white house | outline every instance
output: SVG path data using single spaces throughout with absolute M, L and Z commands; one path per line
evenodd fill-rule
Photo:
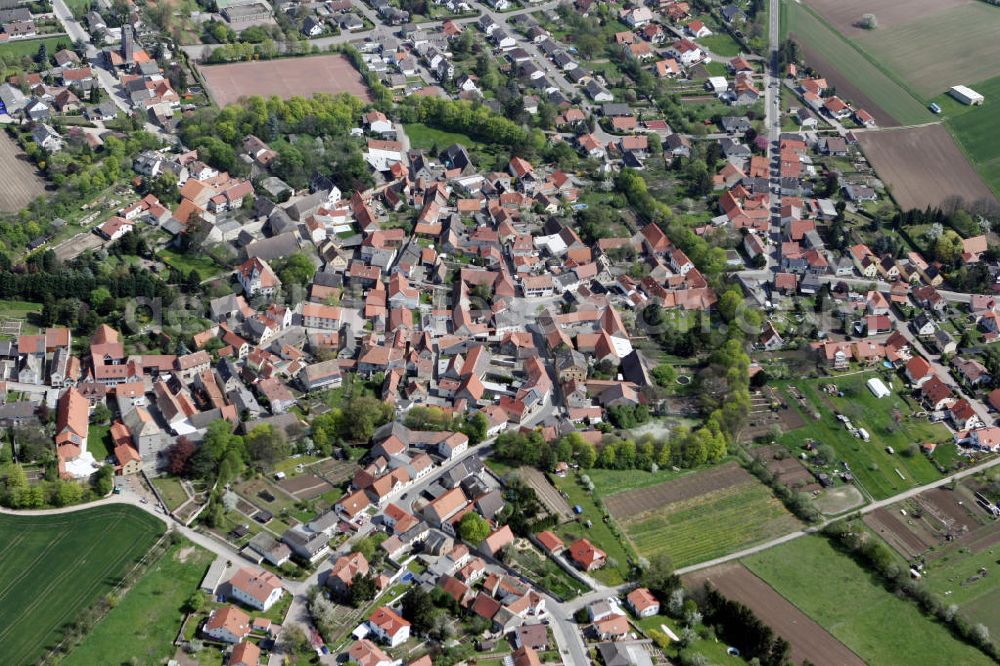
M 284 591 L 280 579 L 275 575 L 267 571 L 244 567 L 237 571 L 229 581 L 230 597 L 248 606 L 258 610 L 267 611 L 280 599 Z
M 673 57 L 684 66 L 687 67 L 703 60 L 705 56 L 700 47 L 689 39 L 681 39 L 673 43 L 666 52 Z
M 99 235 L 109 241 L 115 241 L 134 229 L 134 223 L 120 216 L 112 216 L 97 228 L 96 230 Z
M 32 138 L 42 149 L 50 153 L 59 152 L 64 146 L 64 142 L 60 134 L 47 124 L 42 123 L 36 126 L 32 131 Z
M 498 49 L 504 50 L 513 49 L 516 45 L 516 40 L 503 29 L 494 31 L 490 37 Z
M 393 131 L 393 124 L 381 111 L 372 111 L 364 116 L 364 121 L 369 132 L 377 134 L 385 134 Z
M 203 626 L 203 632 L 214 639 L 233 644 L 240 643 L 250 632 L 250 617 L 244 612 L 234 606 L 230 605 L 213 610 Z
M 368 151 L 365 155 L 366 160 L 372 167 L 378 171 L 387 171 L 392 164 L 402 161 L 403 157 L 402 144 L 397 141 L 393 141 L 369 139 L 367 143 Z
M 390 647 L 395 647 L 408 640 L 410 633 L 410 623 L 387 606 L 382 606 L 375 611 L 366 623 L 372 634 Z
M 454 433 L 438 444 L 438 453 L 447 459 L 452 459 L 466 451 L 468 449 L 469 439 L 464 433 Z
M 653 20 L 653 15 L 651 10 L 645 6 L 641 6 L 630 10 L 626 10 L 622 12 L 622 17 L 626 24 L 634 28 L 640 27 Z
M 687 32 L 695 38 L 700 38 L 709 36 L 713 34 L 711 30 L 700 20 L 697 19 L 692 21 L 686 26 Z
M 251 297 L 259 293 L 268 296 L 272 295 L 282 283 L 266 261 L 260 258 L 254 257 L 243 263 L 237 270 L 237 278 L 246 295 Z

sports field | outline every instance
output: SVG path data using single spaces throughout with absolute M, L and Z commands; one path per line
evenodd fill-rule
M 770 490 L 735 463 L 726 464 L 646 488 L 619 493 L 605 498 L 606 507 L 626 533 L 640 555 L 647 558 L 664 553 L 669 555 L 674 565 L 680 567 L 701 562 L 737 551 L 752 544 L 795 531 L 801 525 L 773 495 Z
M 37 662 L 61 640 L 61 632 L 82 611 L 112 589 L 119 579 L 141 558 L 164 531 L 162 522 L 137 508 L 125 505 L 111 505 L 77 512 L 46 516 L 18 516 L 0 515 L 0 649 L 5 664 L 25 664 Z
M 163 556 L 128 593 L 125 597 L 87 636 L 83 641 L 63 662 L 66 666 L 100 664 L 161 663 L 174 655 L 173 641 L 179 631 L 183 616 L 182 608 L 187 600 L 196 590 L 212 559 L 211 554 L 185 541 L 170 548 Z
M 895 664 L 911 666 L 939 666 L 943 664 L 983 665 L 992 663 L 983 653 L 955 639 L 946 628 L 921 614 L 915 604 L 892 594 L 878 584 L 871 574 L 835 548 L 823 537 L 814 535 L 800 538 L 746 558 L 744 564 L 780 594 L 827 630 L 869 664 Z
M 850 44 L 851 43 L 804 5 L 794 2 L 786 2 L 781 5 L 783 19 L 782 32 L 794 38 L 800 46 L 805 62 L 816 69 L 836 87 L 839 96 L 872 113 L 881 126 L 916 124 L 933 120 L 933 115 L 898 82 Z
M 310 97 L 319 92 L 332 94 L 347 92 L 365 101 L 372 99 L 359 71 L 343 55 L 332 54 L 316 56 L 245 62 L 199 67 L 214 102 L 222 107 L 237 101 L 242 97 L 259 96 L 265 97 L 276 96 L 286 99 L 297 96 Z

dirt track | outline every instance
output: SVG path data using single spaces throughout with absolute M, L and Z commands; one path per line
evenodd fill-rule
M 685 576 L 683 580 L 687 587 L 701 586 L 706 580 L 710 581 L 722 594 L 751 608 L 761 620 L 791 644 L 791 659 L 795 664 L 808 660 L 817 666 L 863 666 L 864 662 L 841 642 L 742 565 L 737 563 L 723 565 Z
M 605 498 L 605 504 L 610 514 L 617 519 L 638 515 L 674 502 L 702 495 L 721 489 L 753 481 L 753 477 L 734 462 L 704 471 L 661 483 L 654 486 L 621 492 Z
M 892 188 L 893 196 L 903 209 L 936 207 L 948 196 L 959 195 L 969 202 L 982 198 L 996 200 L 993 194 L 958 147 L 954 139 L 941 124 L 917 127 L 865 132 L 859 132 L 858 136 L 865 153 L 881 179 Z

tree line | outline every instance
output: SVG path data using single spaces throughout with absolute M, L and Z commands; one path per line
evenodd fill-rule
M 822 531 L 837 547 L 845 551 L 863 566 L 874 571 L 890 591 L 908 597 L 918 605 L 922 612 L 935 618 L 945 626 L 958 638 L 979 649 L 995 661 L 1000 661 L 1000 649 L 992 642 L 987 625 L 979 623 L 972 623 L 959 613 L 959 607 L 955 604 L 947 604 L 929 589 L 925 582 L 910 576 L 907 565 L 884 543 L 867 530 L 859 520 L 845 519 L 827 525 Z

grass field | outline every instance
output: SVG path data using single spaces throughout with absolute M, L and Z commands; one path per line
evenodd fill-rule
M 23 301 L 9 300 L 0 300 L 0 323 L 9 320 L 21 322 L 21 334 L 33 334 L 37 333 L 38 328 L 35 322 L 35 316 L 41 313 L 43 304 Z M 0 329 L 0 339 L 13 337 L 10 333 L 5 333 Z
M 167 265 L 180 271 L 186 276 L 194 269 L 203 281 L 220 273 L 222 269 L 207 255 L 182 254 L 173 250 L 164 248 L 157 253 L 157 257 Z
M 684 470 L 676 472 L 668 468 L 652 472 L 641 470 L 610 470 L 593 468 L 586 470 L 586 474 L 594 484 L 595 490 L 599 496 L 604 497 L 626 490 L 647 487 L 689 474 L 697 473 L 693 470 Z
M 188 497 L 182 486 L 180 481 L 176 478 L 163 476 L 155 478 L 152 482 L 166 503 L 169 510 L 172 511 L 176 509 L 186 501 Z
M 916 486 L 939 479 L 940 475 L 932 464 L 921 454 L 908 457 L 899 453 L 912 444 L 948 441 L 949 433 L 943 425 L 908 417 L 915 407 L 906 403 L 898 393 L 902 387 L 898 380 L 893 383 L 891 396 L 877 400 L 864 384 L 874 373 L 866 373 L 831 378 L 785 382 L 795 387 L 805 395 L 813 410 L 818 410 L 822 417 L 816 421 L 786 392 L 788 404 L 800 411 L 806 422 L 804 427 L 788 432 L 778 440 L 798 455 L 807 438 L 832 446 L 840 459 L 847 462 L 861 488 L 876 499 L 882 499 Z M 846 415 L 856 427 L 863 427 L 870 433 L 871 441 L 865 442 L 853 436 L 835 416 L 834 410 Z M 846 395 L 842 398 L 821 392 L 821 386 L 832 382 Z M 893 418 L 896 408 L 902 415 L 903 419 L 897 427 Z M 886 446 L 892 446 L 896 454 L 888 454 Z M 894 471 L 898 468 L 904 479 Z
M 729 58 L 739 55 L 742 51 L 740 45 L 727 34 L 723 32 L 720 32 L 709 36 L 697 39 L 696 41 L 705 48 L 717 55 Z
M 954 7 L 893 26 L 867 32 L 856 39 L 861 47 L 884 63 L 906 82 L 914 93 L 926 100 L 936 96 L 954 85 L 984 80 L 997 75 L 1000 58 L 1000 9 L 981 2 L 973 2 L 958 7 Z
M 61 640 L 61 631 L 76 615 L 112 589 L 118 579 L 134 565 L 165 530 L 158 519 L 136 508 L 125 505 L 111 505 L 77 512 L 50 516 L 16 516 L 0 515 L 0 643 L 3 647 L 3 662 L 7 664 L 34 663 Z
M 568 547 L 572 541 L 586 537 L 599 548 L 605 551 L 608 557 L 616 562 L 617 566 L 609 565 L 590 574 L 607 585 L 615 585 L 623 583 L 629 570 L 629 553 L 607 523 L 602 520 L 602 514 L 591 496 L 576 481 L 574 477 L 569 476 L 564 478 L 553 477 L 556 487 L 567 494 L 570 505 L 580 505 L 583 509 L 580 520 L 589 520 L 593 523 L 589 529 L 583 523 L 571 522 L 559 526 L 554 530 L 564 541 Z
M 0 46 L 0 58 L 8 61 L 17 60 L 25 56 L 34 57 L 38 52 L 40 45 L 44 43 L 50 56 L 62 48 L 70 48 L 73 41 L 66 35 L 32 39 L 11 41 Z
M 994 547 L 974 552 L 970 549 L 953 544 L 944 545 L 944 554 L 929 560 L 924 579 L 929 588 L 948 602 L 958 604 L 963 615 L 971 622 L 981 622 L 988 627 L 992 636 L 1000 636 L 1000 615 L 997 611 L 1000 603 L 1000 567 L 998 563 L 1000 548 Z M 982 569 L 986 569 L 987 575 L 979 575 Z
M 653 511 L 640 514 L 633 519 L 620 520 L 621 525 L 639 554 L 648 559 L 663 552 L 669 555 L 675 567 L 683 567 L 737 551 L 752 544 L 791 532 L 799 528 L 800 524 L 773 495 L 769 489 L 748 474 L 745 481 L 665 504 Z
M 947 629 L 921 614 L 913 603 L 895 596 L 879 585 L 872 575 L 820 536 L 806 536 L 744 559 L 744 564 L 787 599 L 833 634 L 867 662 L 873 664 L 904 664 L 911 666 L 950 664 L 975 665 L 992 663 L 981 652 L 953 638 Z
M 212 559 L 211 553 L 184 542 L 170 548 L 163 556 L 128 593 L 120 603 L 92 630 L 78 647 L 62 662 L 68 666 L 97 664 L 160 663 L 174 654 L 173 641 L 180 627 L 183 616 L 182 607 L 187 599 L 196 590 Z
M 430 149 L 435 146 L 441 151 L 454 143 L 460 143 L 470 149 L 479 146 L 478 142 L 464 134 L 456 132 L 449 132 L 430 127 L 422 123 L 405 124 L 405 133 L 409 137 L 412 149 Z
M 943 95 L 934 100 L 942 107 L 946 120 L 945 124 L 955 137 L 959 145 L 992 190 L 1000 196 L 1000 76 L 969 86 L 985 96 L 984 105 L 975 107 L 964 106 L 949 96 Z
M 782 4 L 782 34 L 792 34 L 806 53 L 807 64 L 815 67 L 837 86 L 838 94 L 866 108 L 878 117 L 878 109 L 902 124 L 915 124 L 932 120 L 932 114 L 898 82 L 877 66 L 803 4 L 788 2 Z

